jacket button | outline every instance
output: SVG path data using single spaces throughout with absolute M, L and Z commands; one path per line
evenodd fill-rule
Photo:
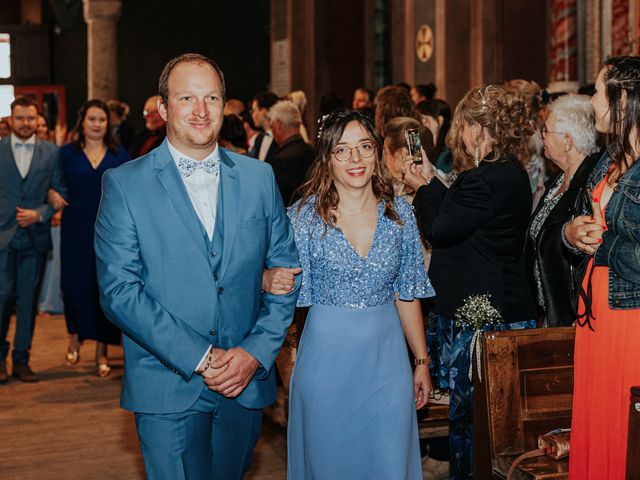
M 218 278 L 217 274 L 214 274 L 214 281 L 218 282 L 216 281 L 218 281 Z
M 224 288 L 223 287 L 219 287 L 221 288 L 218 288 L 218 293 L 221 294 L 224 292 Z
M 209 334 L 213 336 L 215 336 L 217 333 L 218 332 L 214 329 L 213 329 L 209 331 Z

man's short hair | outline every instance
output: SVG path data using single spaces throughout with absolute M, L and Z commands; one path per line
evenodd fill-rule
M 11 104 L 10 107 L 12 114 L 16 106 L 25 107 L 34 107 L 39 114 L 39 107 L 37 101 L 33 97 L 27 96 L 21 96 L 16 98 Z
M 159 79 L 159 87 L 158 91 L 163 103 L 166 103 L 168 99 L 168 82 L 171 71 L 178 65 L 182 63 L 206 63 L 212 66 L 217 73 L 220 80 L 223 100 L 226 100 L 226 89 L 224 75 L 221 69 L 215 61 L 203 55 L 195 53 L 186 53 L 170 60 L 164 67 Z
M 271 92 L 262 92 L 257 94 L 252 98 L 252 102 L 254 101 L 258 104 L 258 108 L 263 109 L 269 109 L 278 101 L 278 97 L 275 93 Z
M 269 111 L 269 117 L 272 123 L 276 121 L 280 121 L 284 125 L 288 127 L 297 128 L 301 125 L 301 115 L 297 106 L 291 100 L 280 100 L 271 107 Z

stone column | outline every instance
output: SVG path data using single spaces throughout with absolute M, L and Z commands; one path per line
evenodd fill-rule
M 551 76 L 548 91 L 577 91 L 578 86 L 577 55 L 577 0 L 552 0 L 552 17 L 550 51 Z
M 83 6 L 84 18 L 88 26 L 87 31 L 87 42 L 88 60 L 87 65 L 88 99 L 97 98 L 106 100 L 118 97 L 117 72 L 117 23 L 121 15 L 121 0 L 83 0 Z

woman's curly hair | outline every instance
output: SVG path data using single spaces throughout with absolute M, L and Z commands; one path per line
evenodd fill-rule
M 486 129 L 493 141 L 494 159 L 507 158 L 515 158 L 525 165 L 530 157 L 528 151 L 529 139 L 534 132 L 534 125 L 531 117 L 528 103 L 519 92 L 497 85 L 490 85 L 483 88 L 476 88 L 469 91 L 457 105 L 448 137 L 447 142 L 453 153 L 455 170 L 460 171 L 468 170 L 473 165 L 474 153 L 466 150 L 462 137 L 463 128 L 465 124 L 470 125 L 477 123 Z
M 402 224 L 399 216 L 394 207 L 394 194 L 391 174 L 386 167 L 382 158 L 382 143 L 371 120 L 366 114 L 356 110 L 344 110 L 327 115 L 320 120 L 320 129 L 316 146 L 316 158 L 308 172 L 305 183 L 300 187 L 299 192 L 302 199 L 298 206 L 298 214 L 306 203 L 313 204 L 315 210 L 325 226 L 335 226 L 337 219 L 335 215 L 339 202 L 339 196 L 333 181 L 333 171 L 331 159 L 334 149 L 341 139 L 345 129 L 350 122 L 357 122 L 369 136 L 375 146 L 374 171 L 372 179 L 372 189 L 377 200 L 385 204 L 384 215 L 396 223 Z

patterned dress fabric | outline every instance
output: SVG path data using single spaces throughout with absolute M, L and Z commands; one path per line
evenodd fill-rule
M 434 295 L 423 261 L 421 243 L 411 208 L 404 200 L 396 198 L 395 207 L 403 224 L 399 225 L 384 215 L 384 205 L 380 202 L 373 242 L 366 257 L 361 257 L 338 228 L 325 227 L 313 207 L 313 198 L 299 210 L 297 202 L 289 210 L 303 271 L 298 306 L 311 306 L 300 343 L 291 383 L 288 440 L 288 478 L 292 480 L 377 479 L 413 480 L 422 478 L 422 474 L 411 368 L 402 327 L 394 301 L 397 293 L 400 299 L 409 301 Z

